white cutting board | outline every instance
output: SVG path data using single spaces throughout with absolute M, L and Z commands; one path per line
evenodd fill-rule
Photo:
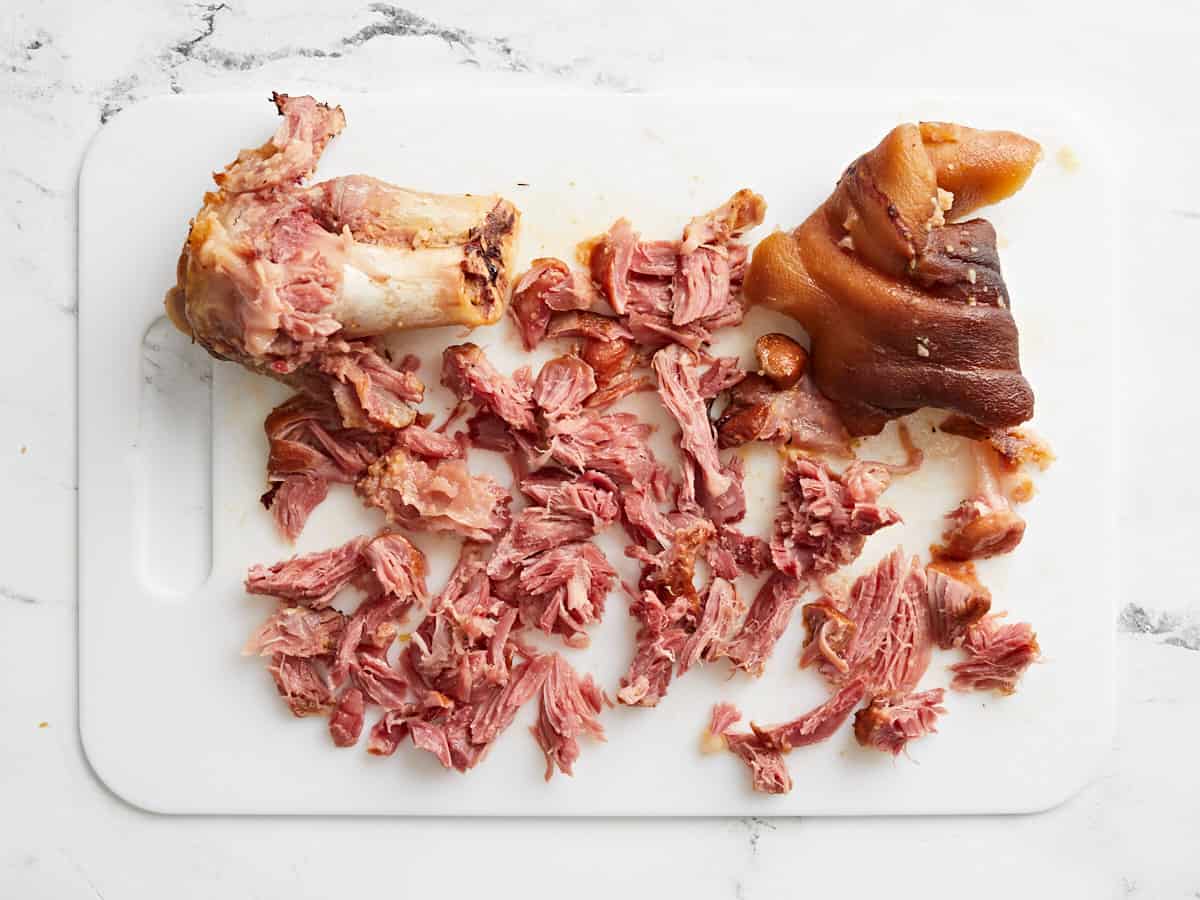
M 796 225 L 826 196 L 844 166 L 899 121 L 938 117 L 1024 132 L 1042 141 L 1048 154 L 1023 192 L 989 213 L 1001 236 L 1003 264 L 1021 329 L 1023 365 L 1037 391 L 1037 424 L 1059 456 L 1029 505 L 1027 539 L 1014 556 L 980 566 L 1000 608 L 1035 624 L 1047 661 L 1029 672 L 1016 697 L 949 695 L 939 735 L 912 744 L 910 759 L 859 749 L 846 727 L 831 740 L 788 757 L 796 789 L 782 798 L 752 794 L 744 767 L 729 755 L 703 756 L 697 746 L 713 701 L 732 700 L 759 723 L 781 721 L 810 708 L 826 694 L 818 676 L 795 667 L 803 630 L 797 621 L 779 643 L 766 677 L 727 679 L 724 663 L 688 673 L 657 708 L 606 711 L 607 744 L 585 743 L 575 776 L 542 783 L 543 758 L 524 728 L 536 712 L 532 703 L 478 769 L 463 777 L 406 744 L 387 760 L 330 744 L 324 719 L 293 720 L 261 663 L 238 652 L 271 605 L 240 590 L 246 566 L 290 555 L 257 499 L 264 486 L 263 415 L 286 394 L 278 385 L 209 359 L 161 321 L 163 291 L 173 282 L 176 255 L 212 172 L 270 135 L 277 121 L 265 95 L 164 98 L 124 111 L 95 138 L 80 175 L 79 358 L 79 577 L 80 727 L 86 753 L 100 779 L 134 805 L 171 813 L 548 814 L 746 815 L 1017 812 L 1044 809 L 1070 796 L 1093 776 L 1112 735 L 1113 605 L 1117 551 L 1113 503 L 1114 206 L 1096 138 L 1062 108 L 1020 102 L 921 103 L 825 93 L 754 97 L 337 95 L 321 98 L 343 104 L 349 125 L 327 152 L 317 177 L 362 172 L 425 190 L 505 193 L 525 212 L 521 262 L 546 253 L 571 257 L 574 243 L 626 214 L 647 237 L 675 237 L 687 219 L 747 185 L 768 198 L 767 228 Z M 872 564 L 899 542 L 923 551 L 965 486 L 966 468 L 924 429 L 929 463 L 885 496 L 909 521 L 872 537 L 854 573 Z M 634 626 L 617 591 L 588 651 L 568 656 L 612 692 L 631 655 Z M 382 524 L 341 487 L 311 518 L 295 552 L 325 548 Z M 779 482 L 771 450 L 749 450 L 750 530 L 768 529 Z M 410 334 L 398 345 L 422 355 L 431 408 L 441 409 L 448 395 L 438 384 L 440 350 L 463 335 L 448 329 Z M 754 310 L 740 330 L 722 336 L 718 349 L 749 355 L 752 338 L 766 330 L 799 330 L 784 318 Z M 524 359 L 508 322 L 470 335 L 507 371 Z M 454 557 L 454 541 L 421 536 L 438 590 Z M 649 394 L 628 401 L 663 426 L 652 442 L 669 459 L 675 433 Z M 626 579 L 637 577 L 615 529 L 601 542 Z M 948 655 L 939 654 L 923 685 L 945 685 Z M 891 431 L 861 452 L 895 453 Z M 472 465 L 507 477 L 504 465 L 480 455 Z M 1077 168 L 1055 160 L 1063 146 L 1081 160 Z

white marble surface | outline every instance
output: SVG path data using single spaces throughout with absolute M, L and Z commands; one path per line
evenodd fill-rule
M 1192 385 L 1192 346 L 1200 321 L 1200 288 L 1190 265 L 1200 243 L 1200 187 L 1193 165 L 1200 134 L 1197 7 L 1167 1 L 1125 5 L 1012 2 L 978 9 L 920 4 L 841 5 L 608 2 L 571 10 L 565 3 L 480 4 L 445 2 L 417 8 L 302 2 L 202 4 L 9 0 L 0 13 L 0 331 L 8 336 L 0 362 L 0 757 L 0 898 L 305 898 L 366 890 L 438 895 L 609 896 L 631 883 L 693 897 L 761 898 L 864 889 L 895 896 L 1200 897 L 1200 698 L 1200 601 L 1185 575 L 1200 487 L 1189 477 L 1198 415 L 1179 386 Z M 126 807 L 94 779 L 80 750 L 75 723 L 75 189 L 83 149 L 101 124 L 140 98 L 170 92 L 317 88 L 325 93 L 431 83 L 464 89 L 479 84 L 614 91 L 703 90 L 709 87 L 911 85 L 915 97 L 944 91 L 1065 95 L 1102 115 L 1122 174 L 1122 312 L 1118 397 L 1124 478 L 1105 489 L 1119 506 L 1126 551 L 1120 585 L 1118 735 L 1099 779 L 1067 804 L 1039 816 L 1010 818 L 831 820 L 543 821 L 161 818 Z M 1087 315 L 1087 297 L 1062 297 L 1072 303 Z

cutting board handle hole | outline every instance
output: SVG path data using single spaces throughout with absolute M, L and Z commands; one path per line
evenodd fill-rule
M 205 351 L 173 327 L 169 320 L 161 316 L 144 333 L 141 349 L 141 377 L 137 443 L 135 449 L 135 509 L 139 532 L 139 572 L 147 588 L 162 599 L 181 599 L 189 596 L 209 578 L 212 564 L 212 377 L 212 361 Z

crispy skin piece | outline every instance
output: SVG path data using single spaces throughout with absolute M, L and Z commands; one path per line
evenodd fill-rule
M 812 339 L 810 370 L 819 389 L 839 405 L 845 424 L 854 435 L 878 433 L 888 420 L 927 405 L 952 410 L 988 428 L 1008 428 L 1033 416 L 1033 392 L 1020 371 L 1017 331 L 999 266 L 994 230 L 985 220 L 946 223 L 1014 193 L 1024 183 L 1041 154 L 1040 145 L 1015 133 L 980 131 L 951 124 L 898 125 L 878 146 L 848 166 L 832 195 L 793 233 L 775 232 L 756 247 L 743 290 L 749 301 L 769 305 L 801 321 Z

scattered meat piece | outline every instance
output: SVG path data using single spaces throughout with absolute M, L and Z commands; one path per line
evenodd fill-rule
M 364 561 L 371 569 L 382 590 L 394 597 L 404 599 L 413 598 L 425 605 L 428 600 L 425 582 L 427 568 L 424 554 L 400 533 L 388 532 L 378 536 L 365 545 L 361 551 Z
M 527 507 L 518 513 L 512 525 L 502 538 L 488 566 L 488 575 L 494 579 L 504 580 L 517 575 L 522 565 L 537 554 L 554 549 L 570 542 L 585 541 L 616 519 L 619 511 L 615 488 L 611 481 L 598 473 L 588 473 L 576 482 L 565 482 L 543 493 L 545 505 Z M 542 487 L 530 487 L 526 481 L 527 489 L 542 492 Z
M 519 577 L 521 622 L 549 634 L 560 633 L 571 647 L 583 647 L 589 645 L 585 628 L 601 619 L 604 611 L 606 598 L 616 576 L 616 572 L 595 545 L 589 542 L 563 544 L 546 552 L 522 568 Z
M 725 645 L 719 648 L 714 655 L 728 657 L 735 667 L 755 676 L 762 675 L 767 660 L 779 639 L 790 623 L 791 617 L 802 592 L 802 586 L 794 579 L 782 573 L 776 573 L 765 583 L 756 596 L 745 619 L 736 635 Z
M 972 442 L 971 447 L 976 467 L 976 494 L 947 514 L 948 526 L 943 535 L 943 544 L 930 548 L 934 558 L 964 561 L 987 558 L 1011 552 L 1022 540 L 1026 525 L 1024 519 L 1014 511 L 998 484 L 995 471 L 995 452 L 985 445 Z
M 414 747 L 428 752 L 435 756 L 444 768 L 450 769 L 454 765 L 446 731 L 443 727 L 419 719 L 415 719 L 409 722 L 408 729 Z
M 611 340 L 589 338 L 583 341 L 580 351 L 581 357 L 594 370 L 597 389 L 586 401 L 586 406 L 591 409 L 605 408 L 627 395 L 652 388 L 654 382 L 647 376 L 634 375 L 634 371 L 640 360 L 636 347 L 631 339 L 618 338 Z
M 526 350 L 532 350 L 545 335 L 553 311 L 586 310 L 599 296 L 585 275 L 572 272 L 567 264 L 560 260 L 551 258 L 534 259 L 529 270 L 517 280 L 513 293 L 510 309 Z
M 598 532 L 616 519 L 619 513 L 617 498 L 618 488 L 614 481 L 599 472 L 587 471 L 576 478 L 568 478 L 565 473 L 540 473 L 521 481 L 521 490 L 534 502 L 552 512 L 565 514 L 591 523 L 593 532 Z
M 542 687 L 554 664 L 557 654 L 536 657 L 514 668 L 512 676 L 503 688 L 491 694 L 484 703 L 477 707 L 470 722 L 470 733 L 472 744 L 487 745 L 492 743 L 512 722 L 520 708 L 537 694 Z
M 330 674 L 334 686 L 339 688 L 363 667 L 360 652 L 386 653 L 399 631 L 400 624 L 412 605 L 412 597 L 400 598 L 383 594 L 368 599 L 361 603 L 347 622 L 339 637 Z
M 604 695 L 590 675 L 580 677 L 560 654 L 552 654 L 552 662 L 541 690 L 538 721 L 530 730 L 546 758 L 545 780 L 550 781 L 556 768 L 567 775 L 573 775 L 573 766 L 580 753 L 578 736 L 585 733 L 600 741 L 605 739 L 603 727 L 597 718 L 605 702 Z
M 1028 667 L 1039 659 L 1041 651 L 1032 627 L 1026 623 L 1000 623 L 1000 615 L 991 614 L 969 627 L 962 646 L 968 659 L 949 667 L 954 674 L 951 686 L 956 690 L 992 690 L 1002 694 L 1014 694 L 1018 682 Z
M 785 443 L 798 448 L 841 456 L 850 456 L 849 437 L 833 404 L 818 392 L 808 377 L 801 377 L 791 388 L 778 389 L 763 375 L 751 372 L 730 392 L 730 401 L 717 423 L 720 446 L 731 447 L 754 441 Z
M 867 460 L 855 460 L 843 472 L 842 478 L 852 498 L 858 503 L 873 503 L 886 491 L 895 475 L 911 474 L 919 469 L 923 462 L 924 454 L 912 441 L 910 432 L 904 422 L 900 422 L 897 428 L 898 437 L 906 455 L 906 461 L 900 465 Z
M 819 659 L 823 660 L 843 675 L 851 669 L 847 658 L 850 641 L 857 628 L 854 622 L 827 597 L 804 605 L 802 609 L 802 618 L 807 632 L 801 657 L 801 667 L 806 667 Z
M 779 512 L 776 518 L 771 546 L 774 563 L 781 572 L 801 580 L 832 573 L 856 559 L 862 550 L 867 536 L 902 519 L 894 510 L 854 498 L 843 479 L 821 462 L 797 456 L 786 465 Z
M 740 369 L 738 358 L 733 356 L 711 358 L 707 360 L 708 367 L 700 377 L 697 391 L 703 400 L 711 400 L 721 393 L 735 386 L 745 378 L 746 373 Z
M 243 654 L 269 656 L 281 654 L 291 657 L 303 658 L 324 656 L 332 652 L 336 647 L 345 624 L 345 618 L 342 613 L 332 609 L 310 609 L 305 607 L 283 606 L 274 613 L 255 633 L 243 649 Z
M 412 710 L 387 710 L 372 728 L 368 738 L 367 753 L 378 756 L 392 756 L 400 742 L 409 734 L 409 723 L 416 716 Z
M 827 739 L 845 722 L 853 708 L 861 702 L 865 694 L 862 682 L 854 681 L 841 688 L 836 694 L 823 704 L 790 722 L 764 729 L 751 723 L 752 733 L 725 734 L 725 740 L 730 751 L 739 757 L 751 770 L 753 790 L 764 793 L 780 794 L 789 792 L 793 785 L 782 755 L 793 749 L 814 744 Z
M 267 567 L 260 565 L 251 566 L 244 584 L 246 591 L 251 594 L 272 596 L 291 603 L 301 604 L 314 608 L 326 607 L 334 596 L 363 573 L 367 567 L 362 558 L 362 551 L 367 542 L 366 538 L 358 537 L 336 548 L 294 557 Z
M 989 612 L 991 605 L 990 591 L 977 580 L 972 563 L 957 563 L 949 561 L 936 561 L 926 567 L 930 615 L 931 634 L 936 644 L 943 649 L 949 649 L 962 643 L 969 627 L 979 621 Z
M 647 446 L 647 440 L 654 427 L 643 423 L 634 415 L 626 413 L 613 413 L 599 416 L 587 415 L 557 422 L 549 429 L 550 443 L 547 454 L 557 464 L 580 471 L 591 470 L 605 474 L 622 488 L 643 489 L 657 480 L 661 470 Z
M 492 541 L 506 529 L 511 519 L 508 507 L 512 496 L 489 476 L 472 474 L 461 459 L 441 460 L 431 465 L 398 448 L 381 457 L 357 483 L 356 490 L 367 505 L 381 509 L 390 521 L 403 527 L 432 531 L 454 532 L 475 541 Z
M 715 658 L 717 653 L 731 640 L 746 609 L 733 584 L 724 578 L 716 577 L 711 580 L 705 592 L 701 614 L 695 629 L 684 642 L 681 648 L 678 661 L 678 675 L 683 675 L 690 667 Z
M 581 414 L 583 402 L 596 390 L 597 383 L 593 369 L 577 356 L 561 356 L 546 362 L 539 373 L 534 385 L 533 398 L 537 406 L 547 418 L 552 420 Z
M 607 233 L 594 243 L 589 253 L 589 267 L 592 278 L 600 285 L 613 310 L 619 315 L 624 314 L 629 303 L 630 290 L 629 279 L 637 237 L 629 221 L 622 218 L 615 221 Z
M 635 545 L 627 549 L 627 554 L 640 560 L 644 565 L 644 572 L 639 585 L 642 590 L 651 590 L 663 597 L 666 602 L 683 603 L 685 611 L 699 617 L 701 610 L 701 601 L 694 583 L 696 562 L 707 543 L 715 537 L 715 530 L 711 523 L 703 519 L 693 519 L 682 527 L 675 529 L 666 549 L 657 554 L 652 554 Z
M 295 395 L 272 411 L 263 425 L 270 445 L 267 470 L 269 486 L 261 501 L 272 513 L 281 533 L 289 540 L 295 540 L 312 512 L 327 496 L 329 483 L 352 483 L 390 444 L 390 437 L 375 432 L 345 428 L 335 405 L 302 393 Z
M 316 362 L 316 370 L 325 376 L 324 385 L 337 407 L 346 428 L 382 431 L 401 429 L 411 424 L 416 414 L 412 406 L 423 399 L 424 385 L 413 372 L 395 368 L 372 348 L 359 345 L 342 352 L 325 352 Z M 309 384 L 306 378 L 301 384 L 311 393 L 320 396 L 321 387 Z
M 708 545 L 719 547 L 728 553 L 739 571 L 752 577 L 758 577 L 772 566 L 770 546 L 765 540 L 756 536 L 743 534 L 738 528 L 726 524 L 718 528 L 717 543 Z M 709 558 L 709 566 L 714 566 L 713 560 Z
M 637 274 L 664 278 L 672 276 L 678 268 L 679 242 L 667 240 L 640 241 L 635 245 L 631 261 L 631 271 Z
M 452 436 L 414 424 L 399 432 L 397 439 L 399 445 L 412 454 L 431 460 L 463 458 L 465 454 L 463 445 Z
M 684 229 L 683 241 L 679 248 L 680 255 L 691 254 L 704 245 L 724 245 L 739 237 L 746 231 L 762 223 L 766 210 L 766 203 L 761 196 L 747 189 L 741 189 L 720 207 L 692 219 Z
M 751 724 L 753 733 L 763 746 L 785 753 L 793 749 L 814 744 L 826 740 L 848 719 L 851 712 L 862 700 L 867 692 L 861 680 L 853 680 L 844 685 L 826 702 L 790 722 L 765 728 Z
M 820 651 L 819 636 L 806 646 L 801 665 L 816 662 L 818 669 L 835 685 L 861 680 L 871 695 L 896 695 L 912 691 L 929 665 L 932 652 L 932 642 L 925 573 L 917 557 L 907 559 L 898 547 L 868 573 L 856 579 L 844 609 L 834 609 L 854 624 L 841 653 L 835 650 L 828 657 Z M 831 641 L 838 636 L 836 624 L 830 634 Z
M 944 690 L 939 688 L 897 698 L 877 697 L 856 714 L 854 724 L 855 737 L 861 746 L 874 748 L 896 756 L 905 749 L 909 741 L 936 732 L 937 718 L 947 712 L 942 705 Z
M 640 624 L 635 643 L 635 655 L 626 674 L 621 679 L 618 701 L 627 705 L 654 706 L 665 696 L 687 633 L 680 623 L 688 612 L 687 600 L 677 599 L 666 606 L 653 590 L 644 590 L 629 604 L 629 612 Z
M 679 424 L 681 431 L 680 443 L 683 450 L 693 458 L 703 474 L 704 487 L 710 496 L 718 497 L 731 487 L 731 479 L 723 473 L 717 451 L 715 431 L 709 421 L 705 404 L 699 393 L 698 361 L 695 354 L 677 345 L 671 345 L 657 352 L 652 363 L 658 382 L 659 392 L 665 406 Z
M 333 743 L 339 747 L 353 746 L 359 739 L 364 725 L 365 711 L 364 699 L 361 691 L 357 689 L 349 689 L 342 694 L 330 715 L 329 728 Z
M 365 649 L 360 647 L 354 664 L 351 669 L 354 681 L 362 691 L 367 701 L 387 709 L 398 709 L 404 705 L 407 694 L 407 681 L 401 671 L 389 663 L 383 653 L 377 650 Z
M 284 697 L 293 714 L 298 717 L 325 714 L 335 701 L 327 678 L 317 659 L 306 657 L 296 657 L 278 653 L 272 657 L 268 670 L 274 679 L 280 695 Z
M 782 753 L 768 746 L 763 745 L 756 735 L 749 733 L 725 734 L 725 741 L 728 749 L 740 758 L 749 768 L 751 772 L 753 790 L 760 793 L 783 794 L 791 791 L 793 784 Z
M 764 377 L 780 390 L 794 387 L 805 373 L 809 354 L 800 344 L 788 336 L 780 333 L 769 333 L 760 336 L 755 343 L 755 353 L 758 363 L 758 374 Z
M 458 397 L 497 416 L 513 428 L 528 432 L 536 431 L 531 387 L 528 383 L 527 372 L 509 377 L 497 371 L 480 348 L 472 342 L 448 347 L 443 353 L 442 383 Z
M 679 256 L 678 267 L 672 282 L 672 324 L 678 326 L 729 314 L 734 308 L 737 321 L 741 319 L 741 310 L 734 300 L 736 278 L 734 272 L 740 261 L 738 255 L 731 259 L 730 244 L 745 231 L 760 224 L 765 214 L 766 205 L 761 196 L 743 188 L 719 208 L 694 219 L 685 227 Z
M 717 702 L 713 707 L 709 724 L 701 739 L 701 753 L 714 753 L 727 749 L 725 736 L 743 716 L 736 706 L 727 702 Z
M 1020 371 L 1017 330 L 999 263 L 994 229 L 982 219 L 946 224 L 947 217 L 960 218 L 1021 188 L 1041 153 L 1037 143 L 1010 132 L 986 132 L 944 123 L 898 125 L 881 143 L 849 166 L 831 196 L 795 232 L 775 232 L 758 244 L 745 281 L 745 295 L 750 302 L 766 304 L 799 320 L 811 338 L 811 370 L 817 387 L 839 407 L 852 435 L 876 434 L 888 420 L 926 406 L 953 410 L 989 428 L 1005 428 L 1028 420 L 1033 412 L 1033 392 Z

